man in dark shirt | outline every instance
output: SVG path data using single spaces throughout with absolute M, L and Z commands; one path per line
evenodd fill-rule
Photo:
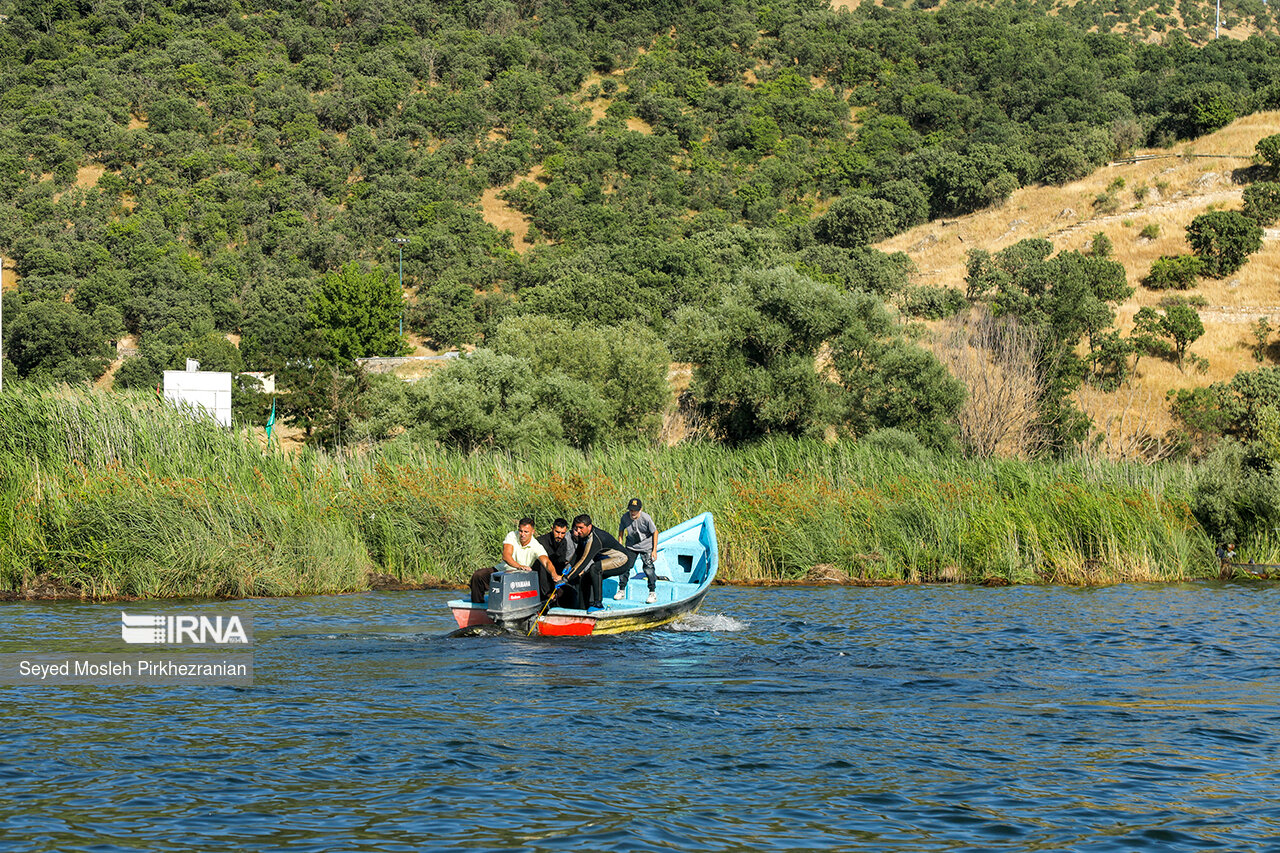
M 591 516 L 583 514 L 574 518 L 572 530 L 575 549 L 571 562 L 576 569 L 573 574 L 574 583 L 579 593 L 579 601 L 586 603 L 586 610 L 590 612 L 602 609 L 603 604 L 602 583 L 603 578 L 629 574 L 636 556 L 633 551 L 629 557 L 625 548 L 612 535 L 593 527 Z
M 538 542 L 543 546 L 551 565 L 549 571 L 540 561 L 537 566 L 540 582 L 541 599 L 545 600 L 553 591 L 556 584 L 563 580 L 563 573 L 569 565 L 569 561 L 574 551 L 573 544 L 568 537 L 569 523 L 563 518 L 557 518 L 548 532 L 538 537 Z

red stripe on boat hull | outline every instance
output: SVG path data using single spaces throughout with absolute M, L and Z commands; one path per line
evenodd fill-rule
M 544 616 L 538 623 L 538 633 L 545 636 L 586 636 L 591 634 L 595 627 L 595 619 L 552 616 Z

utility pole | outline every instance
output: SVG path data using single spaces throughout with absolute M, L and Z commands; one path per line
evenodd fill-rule
M 400 315 L 399 334 L 403 339 L 403 321 L 404 317 L 403 298 L 403 246 L 409 242 L 408 238 L 392 238 L 392 242 L 398 244 L 399 248 L 399 276 L 400 292 L 402 300 L 402 310 Z

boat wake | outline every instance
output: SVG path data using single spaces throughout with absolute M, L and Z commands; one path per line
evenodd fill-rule
M 747 623 L 722 614 L 693 613 L 682 617 L 668 626 L 671 630 L 687 632 L 738 632 L 747 629 Z

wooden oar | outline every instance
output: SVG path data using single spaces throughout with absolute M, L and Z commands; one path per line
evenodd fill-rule
M 534 618 L 534 621 L 529 622 L 529 632 L 524 637 L 532 637 L 535 628 L 538 628 L 538 620 L 545 616 L 562 589 L 570 578 L 575 578 L 584 565 L 589 565 L 591 561 L 587 557 L 591 554 L 591 549 L 585 546 L 582 549 L 582 555 L 577 564 L 560 576 L 561 580 L 552 591 L 545 604 Z
M 562 575 L 562 580 L 555 585 L 551 594 L 548 595 L 547 600 L 540 611 L 531 622 L 526 636 L 531 636 L 537 626 L 538 621 L 547 611 L 558 596 L 561 590 L 568 582 L 571 576 L 576 574 L 577 567 L 574 567 L 571 572 Z

